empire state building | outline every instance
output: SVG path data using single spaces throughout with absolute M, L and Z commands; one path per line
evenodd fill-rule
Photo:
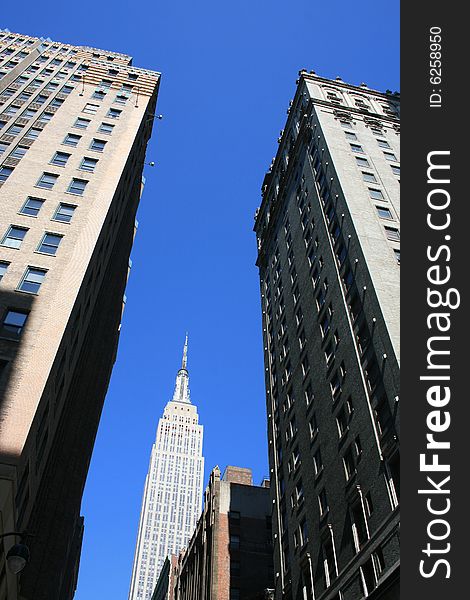
M 149 468 L 145 483 L 129 596 L 129 600 L 150 600 L 165 559 L 171 553 L 177 553 L 186 545 L 195 528 L 201 509 L 204 463 L 202 454 L 203 426 L 198 423 L 197 407 L 190 402 L 189 379 L 187 367 L 187 351 L 188 341 L 186 336 L 181 367 L 177 372 L 175 390 L 172 400 L 167 404 L 159 421 L 155 442 L 152 447 Z

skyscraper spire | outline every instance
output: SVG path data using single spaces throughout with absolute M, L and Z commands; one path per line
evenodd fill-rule
M 184 345 L 183 354 L 182 365 L 182 369 L 186 370 L 187 366 L 187 359 L 188 339 L 188 333 L 186 333 L 185 343 Z
M 187 369 L 187 359 L 188 337 L 187 333 L 186 336 L 183 351 L 182 365 L 177 374 L 176 379 L 175 389 L 172 401 L 175 402 L 183 402 L 190 403 L 189 380 L 189 375 Z

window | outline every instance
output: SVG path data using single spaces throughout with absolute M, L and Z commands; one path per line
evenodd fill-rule
M 90 114 L 94 114 L 96 113 L 98 108 L 99 108 L 99 105 L 91 104 L 92 103 L 87 103 L 83 109 L 82 112 Z
M 313 456 L 314 472 L 316 476 L 319 475 L 319 474 L 323 467 L 321 457 L 321 452 L 319 448 L 314 454 Z
M 13 126 L 9 128 L 6 132 L 6 134 L 14 136 L 20 134 L 23 128 L 23 126 L 17 125 L 13 125 Z
M 0 332 L 1 337 L 7 337 L 11 339 L 19 339 L 23 331 L 28 315 L 28 313 L 21 312 L 16 310 L 9 309 L 6 314 L 1 325 Z
M 396 175 L 400 176 L 400 167 L 398 166 L 391 165 L 392 172 Z
M 341 438 L 347 431 L 352 415 L 353 409 L 351 399 L 347 399 L 344 403 L 338 413 L 336 420 L 339 438 Z
M 376 206 L 377 212 L 379 217 L 392 220 L 393 219 L 391 211 L 387 208 Z
M 346 138 L 350 140 L 356 140 L 358 139 L 356 134 L 353 132 L 346 131 L 345 134 Z
M 379 147 L 386 148 L 390 148 L 390 147 L 389 143 L 385 140 L 378 139 L 377 142 L 379 146 Z
M 239 577 L 240 575 L 240 563 L 239 561 L 231 560 L 230 563 L 230 575 L 232 576 Z
M 69 95 L 73 90 L 74 88 L 71 86 L 65 85 L 60 91 L 61 93 Z
M 107 114 L 108 117 L 113 118 L 119 118 L 122 112 L 121 110 L 113 108 L 110 108 Z
M 2 240 L 2 245 L 10 248 L 19 249 L 26 234 L 29 229 L 12 225 L 11 225 L 7 232 Z
M 320 493 L 318 497 L 319 506 L 320 512 L 320 516 L 321 516 L 325 515 L 328 510 L 328 504 L 326 492 L 325 488 L 323 488 Z
M 22 118 L 26 118 L 28 119 L 34 117 L 37 113 L 37 111 L 36 110 L 28 109 L 24 111 L 21 116 Z
M 77 195 L 83 195 L 86 185 L 89 182 L 81 179 L 73 178 L 69 186 L 67 191 L 70 193 Z
M 39 290 L 44 280 L 47 271 L 33 267 L 28 267 L 18 288 L 19 290 L 30 293 L 38 293 Z
M 70 223 L 72 219 L 76 206 L 64 203 L 60 203 L 53 217 L 53 221 L 54 220 L 66 223 Z
M 73 126 L 76 128 L 85 129 L 86 129 L 91 121 L 89 119 L 81 118 L 77 118 Z
M 325 337 L 328 333 L 330 329 L 330 316 L 328 310 L 320 322 L 320 326 L 323 337 Z
M 44 123 L 46 123 L 50 121 L 54 115 L 54 113 L 51 113 L 45 112 L 40 116 L 39 120 Z
M 365 158 L 357 156 L 355 157 L 357 165 L 361 167 L 368 167 L 370 166 L 369 161 Z
M 351 142 L 350 146 L 352 151 L 356 153 L 364 153 L 362 146 L 358 144 L 352 144 Z
M 92 95 L 92 98 L 100 100 L 100 101 L 103 100 L 106 94 L 106 92 L 102 90 L 95 90 Z
M 61 152 L 57 151 L 59 152 L 56 152 L 51 160 L 50 164 L 52 164 L 63 167 L 65 166 L 67 162 L 71 155 L 67 153 Z
M 136 73 L 128 73 L 128 78 L 131 80 L 137 80 L 138 76 L 138 74 Z
M 37 249 L 38 252 L 40 252 L 51 255 L 56 255 L 59 246 L 63 236 L 56 234 L 46 232 L 42 240 Z
M 25 203 L 19 212 L 24 215 L 35 217 L 37 216 L 45 200 L 41 199 L 32 197 L 28 197 Z
M 52 189 L 57 180 L 59 176 L 55 174 L 47 173 L 43 173 L 43 174 L 37 183 L 37 187 L 48 189 Z
M 98 131 L 108 134 L 111 134 L 114 128 L 114 125 L 103 122 L 100 126 Z
M 377 183 L 377 180 L 374 174 L 372 173 L 366 172 L 362 172 L 363 180 L 367 182 Z
M 400 240 L 400 233 L 398 229 L 389 227 L 385 227 L 386 234 L 388 239 L 392 241 L 396 241 Z
M 7 167 L 0 167 L 0 183 L 6 181 L 13 171 L 13 168 Z
M 89 172 L 93 172 L 98 162 L 98 160 L 93 158 L 85 157 L 84 157 L 80 165 L 80 170 L 88 171 Z
M 395 247 L 394 251 L 395 257 L 397 261 L 398 264 L 400 264 L 400 249 L 396 249 Z
M 93 139 L 90 145 L 90 149 L 95 151 L 102 152 L 107 142 L 103 140 L 95 139 Z
M 0 262 L 0 282 L 6 273 L 9 265 L 9 263 L 5 262 Z
M 8 149 L 8 145 L 3 143 L 0 143 L 0 155 L 2 154 Z
M 44 104 L 47 100 L 48 98 L 49 97 L 43 94 L 39 94 L 34 100 L 35 103 L 40 104 Z
M 114 102 L 121 104 L 125 104 L 127 102 L 128 98 L 126 95 L 122 94 L 118 94 L 115 99 Z
M 240 520 L 240 512 L 238 511 L 234 511 L 230 510 L 228 514 L 229 518 L 235 520 Z
M 26 153 L 28 149 L 27 147 L 19 146 L 17 146 L 13 151 L 10 156 L 10 158 L 21 159 Z
M 387 160 L 392 161 L 397 161 L 396 155 L 390 152 L 384 152 L 384 155 Z
M 26 133 L 25 137 L 26 139 L 31 140 L 37 139 L 42 130 L 38 129 L 32 128 Z
M 384 200 L 384 197 L 382 192 L 380 189 L 368 188 L 369 190 L 369 194 L 372 199 L 379 200 Z
M 82 137 L 76 134 L 69 134 L 71 133 L 67 134 L 63 142 L 63 144 L 71 146 L 77 146 L 79 141 Z
M 240 537 L 241 536 L 232 534 L 231 536 L 230 534 L 230 548 L 233 549 L 239 549 L 240 545 Z

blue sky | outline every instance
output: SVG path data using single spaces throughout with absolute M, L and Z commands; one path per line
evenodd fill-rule
M 298 1 L 294 3 L 272 0 L 217 2 L 104 0 L 83 6 L 75 4 L 46 10 L 44 4 L 27 1 L 25 10 L 12 12 L 2 26 L 14 31 L 131 54 L 136 66 L 163 72 L 157 111 L 165 118 L 156 122 L 146 158 L 157 165 L 144 170 L 147 182 L 139 211 L 139 229 L 132 255 L 133 261 L 118 357 L 105 405 L 84 496 L 85 534 L 76 600 L 127 600 L 143 485 L 152 443 L 160 414 L 173 393 L 174 379 L 180 363 L 185 331 L 189 331 L 189 366 L 191 394 L 205 428 L 206 477 L 212 466 L 232 464 L 252 467 L 256 483 L 268 472 L 260 311 L 253 214 L 260 201 L 260 187 L 266 170 L 277 149 L 276 139 L 285 122 L 287 105 L 294 94 L 297 72 L 302 68 L 357 84 L 363 81 L 375 89 L 399 89 L 399 2 Z

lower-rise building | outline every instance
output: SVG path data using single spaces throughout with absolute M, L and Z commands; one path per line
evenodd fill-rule
M 222 478 L 218 467 L 214 467 L 204 497 L 204 509 L 187 549 L 180 554 L 176 571 L 174 596 L 175 600 L 198 600 L 204 598 L 215 600 L 253 600 L 264 597 L 273 587 L 273 571 L 271 517 L 271 506 L 269 488 L 265 480 L 262 486 L 253 486 L 251 469 L 228 466 Z

